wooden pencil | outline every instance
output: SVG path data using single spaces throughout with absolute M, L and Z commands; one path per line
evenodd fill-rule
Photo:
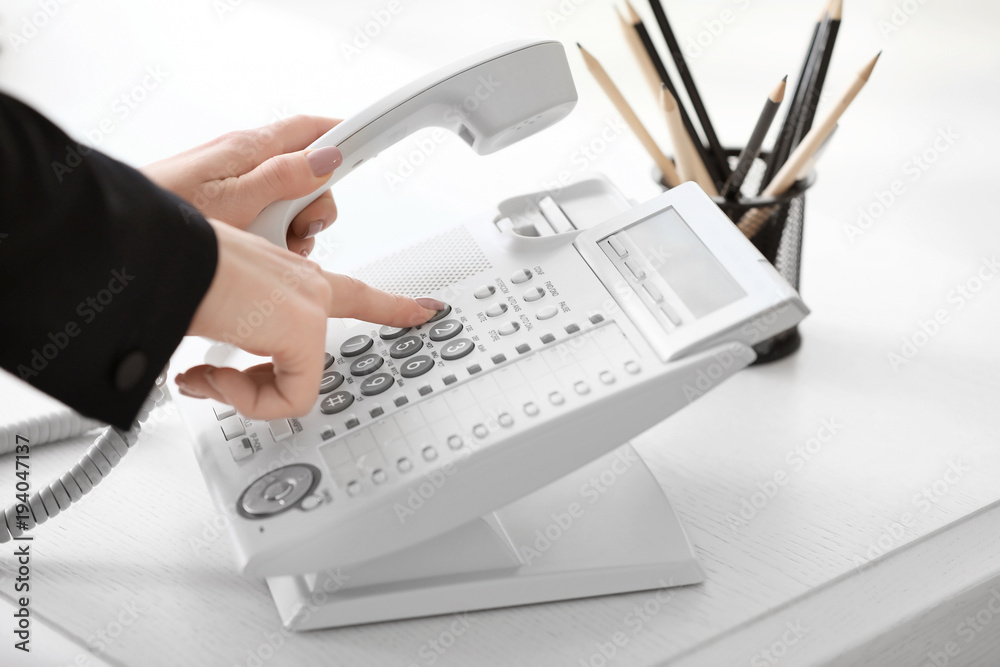
M 709 196 L 718 196 L 718 191 L 704 164 L 698 154 L 690 137 L 683 126 L 677 101 L 663 84 L 660 93 L 660 101 L 673 142 L 677 170 L 681 181 L 695 181 Z
M 748 172 L 761 150 L 763 142 L 784 97 L 787 80 L 787 74 L 768 96 L 763 109 L 749 138 L 739 157 L 736 165 L 731 175 L 722 188 L 721 195 L 727 199 L 734 199 L 738 194 Z
M 764 190 L 759 194 L 763 197 L 777 197 L 787 191 L 799 176 L 805 166 L 835 128 L 839 119 L 867 82 L 881 54 L 880 52 L 860 70 L 851 84 L 816 126 L 812 128 Z M 739 219 L 738 226 L 748 238 L 752 238 L 770 217 L 766 208 L 755 208 L 749 210 Z
M 661 85 L 666 85 L 671 94 L 677 99 L 677 91 L 662 60 L 659 55 L 642 20 L 628 0 L 624 0 L 625 15 L 618 14 L 625 39 L 645 78 L 655 99 L 659 99 Z M 678 102 L 681 117 L 684 127 L 701 159 L 707 166 L 714 182 L 722 182 L 724 179 L 715 167 L 687 111 L 682 104 Z M 650 69 L 655 75 L 655 79 L 651 75 Z
M 822 92 L 842 18 L 843 0 L 832 0 L 827 8 L 828 20 L 828 25 L 821 38 L 820 51 L 816 68 L 810 79 L 803 101 L 797 128 L 792 144 L 792 151 L 799 142 L 811 129 Z
M 670 187 L 674 187 L 681 182 L 673 162 L 662 153 L 651 136 L 600 63 L 581 45 L 577 44 L 588 70 L 628 125 L 662 173 L 665 183 Z
M 650 6 L 663 36 L 678 73 L 701 125 L 710 150 L 710 154 L 714 159 L 720 176 L 719 183 L 728 178 L 730 171 L 726 154 L 722 148 L 710 119 L 690 72 L 680 46 L 672 30 L 660 0 L 649 0 Z M 671 91 L 677 99 L 676 91 Z

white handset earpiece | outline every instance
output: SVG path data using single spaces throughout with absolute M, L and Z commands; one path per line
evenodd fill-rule
M 492 153 L 546 128 L 565 117 L 576 103 L 577 95 L 563 46 L 551 40 L 520 40 L 499 45 L 456 61 L 403 87 L 342 122 L 309 146 L 313 149 L 338 145 L 345 161 L 321 188 L 300 199 L 276 202 L 265 208 L 247 229 L 282 247 L 286 247 L 286 233 L 292 219 L 323 192 L 367 160 L 416 131 L 425 127 L 438 126 L 454 131 L 480 155 Z

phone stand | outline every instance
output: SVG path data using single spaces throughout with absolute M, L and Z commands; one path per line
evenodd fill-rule
M 627 444 L 566 477 L 503 508 L 430 541 L 353 568 L 339 568 L 309 575 L 276 577 L 266 580 L 284 626 L 295 631 L 322 628 L 654 589 L 702 582 L 703 574 L 684 531 L 660 486 L 631 445 Z

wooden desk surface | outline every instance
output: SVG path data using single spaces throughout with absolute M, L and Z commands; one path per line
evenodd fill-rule
M 985 3 L 924 4 L 893 22 L 893 2 L 849 3 L 828 86 L 835 92 L 876 49 L 887 51 L 824 157 L 808 205 L 802 294 L 814 312 L 803 325 L 804 346 L 792 359 L 747 371 L 635 441 L 685 523 L 708 577 L 704 584 L 660 594 L 642 593 L 469 614 L 460 625 L 441 617 L 290 635 L 281 630 L 265 586 L 236 575 L 224 523 L 213 513 L 180 420 L 168 409 L 110 479 L 76 508 L 37 530 L 33 571 L 37 648 L 50 650 L 23 664 L 197 665 L 621 665 L 990 664 L 1000 660 L 1000 506 L 1000 359 L 996 339 L 1000 324 L 1000 226 L 980 193 L 990 193 L 998 139 L 994 128 L 1000 51 L 990 45 L 1000 9 Z M 456 1 L 402 7 L 381 34 L 349 61 L 340 46 L 383 5 L 379 2 L 353 3 L 350 9 L 300 0 L 280 7 L 245 3 L 219 17 L 210 5 L 189 0 L 161 10 L 107 4 L 103 13 L 68 4 L 29 42 L 0 56 L 0 79 L 82 137 L 105 117 L 116 119 L 101 147 L 139 164 L 234 128 L 262 123 L 280 112 L 344 113 L 434 65 L 501 38 L 540 33 L 584 43 L 603 60 L 652 127 L 658 116 L 617 34 L 607 31 L 609 3 L 505 3 L 487 27 L 473 21 L 477 10 Z M 548 187 L 566 171 L 575 179 L 606 172 L 627 195 L 641 201 L 655 194 L 648 160 L 631 135 L 619 135 L 596 152 L 596 138 L 615 125 L 614 112 L 571 52 L 581 98 L 578 111 L 540 138 L 488 158 L 475 157 L 457 140 L 440 143 L 424 165 L 390 194 L 385 178 L 415 146 L 404 142 L 337 190 L 341 219 L 330 234 L 330 251 L 344 261 L 383 254 L 379 240 L 393 235 L 398 246 L 512 195 Z M 748 134 L 764 96 L 783 73 L 795 74 L 817 7 L 778 3 L 671 3 L 674 30 L 689 25 L 696 39 L 728 10 L 732 17 L 690 62 L 725 143 L 735 144 Z M 36 449 L 31 462 L 38 480 L 61 472 L 84 450 L 84 439 Z M 126 119 L 114 114 L 112 102 L 157 64 L 170 74 Z M 45 403 L 7 378 L 1 378 L 2 421 Z M 12 561 L 7 549 L 0 559 L 0 598 L 12 598 Z M 4 11 L 15 27 L 38 7 L 20 0 Z M 14 465 L 0 458 L 0 494 L 9 498 Z M 762 32 L 791 36 L 791 43 L 761 42 Z M 4 629 L 2 664 L 16 660 Z M 757 51 L 753 72 L 733 57 Z M 442 15 L 478 30 L 451 30 Z M 116 47 L 94 45 L 97 33 Z M 668 148 L 665 131 L 652 133 Z

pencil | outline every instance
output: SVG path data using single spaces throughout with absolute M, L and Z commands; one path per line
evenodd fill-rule
M 646 79 L 655 98 L 659 99 L 661 85 L 665 85 L 671 94 L 677 99 L 677 91 L 656 49 L 644 24 L 632 5 L 625 0 L 625 16 L 618 14 L 622 22 L 621 27 L 630 49 Z M 682 121 L 685 129 L 702 161 L 708 168 L 714 182 L 720 182 L 724 180 L 718 172 L 688 114 L 683 105 L 678 102 Z
M 680 184 L 680 180 L 673 162 L 662 153 L 646 129 L 600 63 L 578 43 L 577 44 L 588 70 L 628 125 L 662 173 L 665 183 L 670 187 L 674 187 Z
M 881 54 L 881 50 L 875 57 L 864 66 L 847 89 L 817 125 L 812 128 L 760 195 L 764 197 L 776 197 L 788 190 L 801 173 L 805 166 L 835 128 L 839 119 L 867 82 Z M 739 219 L 738 226 L 748 238 L 752 238 L 771 215 L 766 208 L 752 208 Z
M 750 168 L 760 152 L 763 142 L 784 97 L 787 80 L 787 74 L 770 94 L 767 100 L 748 141 L 740 155 L 733 172 L 722 188 L 721 195 L 727 199 L 734 199 L 739 193 L 741 187 Z
M 718 191 L 704 164 L 698 154 L 690 137 L 683 126 L 677 101 L 666 87 L 662 84 L 660 101 L 673 142 L 677 169 L 681 181 L 695 181 L 709 196 L 718 196 Z
M 829 19 L 827 28 L 822 37 L 818 64 L 815 71 L 811 77 L 804 97 L 796 134 L 792 146 L 793 150 L 801 138 L 811 130 L 812 125 L 825 81 L 842 18 L 843 0 L 831 0 L 827 10 Z
M 815 26 L 790 103 L 788 107 L 773 148 L 769 157 L 761 184 L 762 188 L 767 186 L 784 163 L 793 149 L 793 141 L 801 117 L 803 100 L 809 85 L 811 74 L 818 62 L 818 53 L 819 45 L 829 24 L 829 13 L 826 6 Z
M 716 163 L 721 182 L 727 178 L 730 172 L 726 155 L 722 148 L 683 55 L 681 48 L 671 28 L 660 0 L 649 0 L 650 6 L 663 36 L 678 73 L 701 125 L 712 155 Z M 670 91 L 677 98 L 676 91 Z

